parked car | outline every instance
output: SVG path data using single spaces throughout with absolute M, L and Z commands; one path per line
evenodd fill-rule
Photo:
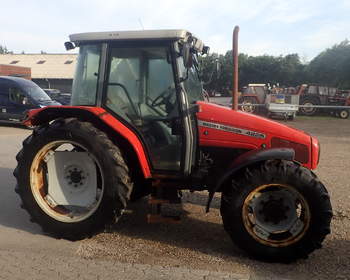
M 20 123 L 24 119 L 26 114 L 28 110 L 50 106 L 62 105 L 58 102 L 53 100 L 37 85 L 32 81 L 21 78 L 6 76 L 0 76 L 0 121 L 4 121 L 15 122 Z
M 62 93 L 60 90 L 56 89 L 43 89 L 46 93 L 51 99 L 56 101 L 62 104 L 63 105 L 68 105 L 70 104 L 71 94 L 69 93 Z

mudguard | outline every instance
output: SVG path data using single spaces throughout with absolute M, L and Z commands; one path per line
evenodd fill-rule
M 46 107 L 29 111 L 26 118 L 23 122 L 24 125 L 29 126 L 36 126 L 47 123 L 55 119 L 60 118 L 75 117 L 83 120 L 95 122 L 98 121 L 106 125 L 126 140 L 135 153 L 140 165 L 144 178 L 150 178 L 151 176 L 150 164 L 145 149 L 140 140 L 134 132 L 104 109 L 100 107 L 78 106 L 59 106 L 57 107 Z
M 295 155 L 295 151 L 293 149 L 285 148 L 272 148 L 268 149 L 262 149 L 252 150 L 245 153 L 236 158 L 230 165 L 229 167 L 223 174 L 217 182 L 212 190 L 210 190 L 206 211 L 209 211 L 210 204 L 214 195 L 222 186 L 224 182 L 238 171 L 250 165 L 258 162 L 262 162 L 268 160 L 277 159 L 290 160 L 290 161 L 294 160 Z

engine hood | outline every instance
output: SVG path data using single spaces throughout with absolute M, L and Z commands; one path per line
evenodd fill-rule
M 308 162 L 311 157 L 311 136 L 303 131 L 299 130 L 266 118 L 240 111 L 235 111 L 229 108 L 205 102 L 197 102 L 200 107 L 200 111 L 197 115 L 199 130 L 199 141 L 201 146 L 214 146 L 247 149 L 247 150 L 274 147 L 286 147 L 296 149 L 296 157 L 303 158 L 302 163 Z

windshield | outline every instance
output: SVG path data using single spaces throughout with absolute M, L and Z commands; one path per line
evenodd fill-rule
M 203 91 L 201 81 L 200 81 L 198 72 L 195 66 L 194 65 L 190 68 L 186 68 L 184 65 L 183 61 L 183 57 L 179 57 L 178 60 L 179 71 L 182 79 L 184 80 L 184 86 L 187 94 L 188 102 L 191 104 L 196 102 L 197 101 L 204 101 Z
M 25 85 L 20 88 L 29 95 L 33 100 L 40 101 L 51 101 L 51 98 L 39 87 L 37 86 Z
M 80 49 L 76 71 L 72 89 L 72 99 L 71 101 L 72 105 L 95 105 L 96 101 L 97 87 L 100 59 L 101 45 L 82 45 Z

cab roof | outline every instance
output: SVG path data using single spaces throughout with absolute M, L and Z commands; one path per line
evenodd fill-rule
M 202 41 L 194 36 L 191 32 L 183 29 L 166 29 L 162 30 L 145 30 L 123 31 L 95 32 L 79 33 L 70 35 L 69 37 L 70 41 L 75 43 L 77 46 L 81 43 L 93 41 L 126 41 L 149 40 L 180 40 L 186 42 L 190 39 L 193 43 L 194 48 L 199 51 L 203 50 L 204 45 Z
M 181 39 L 185 40 L 189 37 L 193 35 L 186 30 L 182 29 L 172 29 L 170 30 L 146 30 L 124 31 L 97 32 L 92 32 L 73 34 L 69 36 L 71 42 L 75 42 L 109 40 L 127 40 L 150 39 Z

